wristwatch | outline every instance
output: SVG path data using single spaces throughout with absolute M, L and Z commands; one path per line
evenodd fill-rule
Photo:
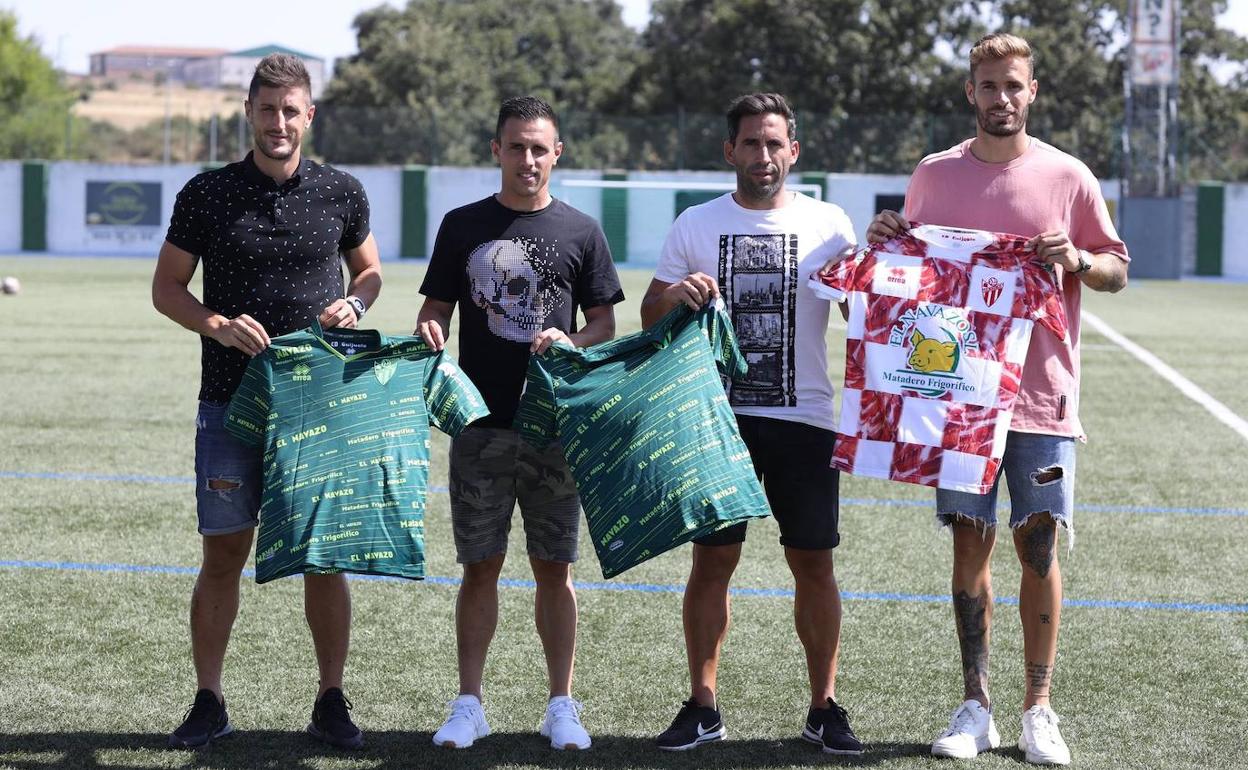
M 357 322 L 363 318 L 367 309 L 367 307 L 361 299 L 353 295 L 345 297 L 345 300 L 353 309 L 356 315 Z
M 1084 250 L 1081 249 L 1077 251 L 1079 264 L 1077 269 L 1071 272 L 1075 274 L 1086 272 L 1092 268 L 1092 264 Z

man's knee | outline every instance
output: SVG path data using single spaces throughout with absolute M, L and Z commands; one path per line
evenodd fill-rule
M 505 554 L 499 553 L 477 562 L 465 563 L 463 567 L 464 574 L 463 578 L 465 584 L 496 583 L 500 576 L 505 559 Z
M 785 554 L 788 564 L 796 582 L 800 584 L 829 584 L 834 582 L 834 566 L 833 551 L 829 549 L 807 550 L 785 547 Z
M 741 550 L 741 544 L 706 546 L 695 544 L 693 550 L 693 563 L 690 579 L 691 583 L 701 582 L 726 583 L 730 580 L 739 561 Z
M 571 575 L 572 563 L 553 561 L 531 557 L 530 562 L 535 581 L 539 588 L 556 587 L 567 585 L 571 586 Z
M 1056 543 L 1058 520 L 1048 511 L 1040 511 L 1031 514 L 1019 525 L 1013 531 L 1015 545 L 1021 563 L 1025 569 L 1029 569 L 1041 578 L 1047 578 L 1056 562 Z
M 243 531 L 224 535 L 203 536 L 203 558 L 200 572 L 201 576 L 218 580 L 238 579 L 250 555 L 253 531 L 249 529 Z

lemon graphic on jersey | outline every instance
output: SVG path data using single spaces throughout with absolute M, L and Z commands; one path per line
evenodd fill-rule
M 373 372 L 381 385 L 386 385 L 396 371 L 398 363 L 396 359 L 388 359 L 375 362 Z

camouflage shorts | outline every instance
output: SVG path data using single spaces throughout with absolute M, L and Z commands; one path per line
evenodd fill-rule
M 458 563 L 476 563 L 506 551 L 514 506 L 519 502 L 527 543 L 527 552 L 531 557 L 556 562 L 571 563 L 576 561 L 581 502 L 560 444 L 556 442 L 540 451 L 522 439 L 516 431 L 505 428 L 469 427 L 452 441 L 450 453 L 449 486 L 454 537 Z

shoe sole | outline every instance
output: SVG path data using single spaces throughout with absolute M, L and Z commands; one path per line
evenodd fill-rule
M 862 749 L 855 750 L 837 749 L 824 744 L 822 739 L 809 734 L 804 729 L 800 736 L 802 740 L 815 745 L 819 745 L 822 749 L 823 753 L 846 756 L 862 756 L 866 750 Z
M 362 731 L 351 739 L 341 740 L 335 739 L 331 736 L 319 730 L 315 725 L 310 723 L 306 729 L 307 733 L 318 740 L 328 745 L 341 749 L 352 750 L 362 748 L 364 743 Z
M 658 746 L 659 750 L 670 751 L 685 751 L 694 749 L 703 744 L 723 740 L 726 736 L 726 728 L 722 727 L 717 731 L 707 733 L 696 739 L 691 743 L 679 746 Z
M 559 750 L 586 750 L 590 748 L 592 744 L 592 740 L 586 742 L 583 746 L 576 743 L 566 743 L 562 745 L 557 744 L 551 741 L 550 745 L 552 749 Z M 545 729 L 545 725 L 542 725 L 538 733 L 545 738 L 551 738 L 549 731 Z
M 1024 754 L 1025 759 L 1028 763 L 1033 764 L 1059 766 L 1065 766 L 1070 764 L 1069 758 L 1064 761 L 1058 759 L 1046 758 L 1034 753 L 1021 735 L 1017 745 Z
M 985 735 L 982 743 L 978 738 L 976 741 L 976 753 L 967 755 L 939 749 L 934 744 L 931 749 L 931 755 L 934 756 L 957 759 L 975 759 L 980 754 L 998 748 L 1000 744 L 999 735 L 994 742 L 991 735 Z
M 172 735 L 167 743 L 167 748 L 178 750 L 207 750 L 210 746 L 213 740 L 230 736 L 234 731 L 232 724 L 227 723 L 227 725 L 219 731 L 211 735 L 202 742 L 193 744 L 174 739 Z

